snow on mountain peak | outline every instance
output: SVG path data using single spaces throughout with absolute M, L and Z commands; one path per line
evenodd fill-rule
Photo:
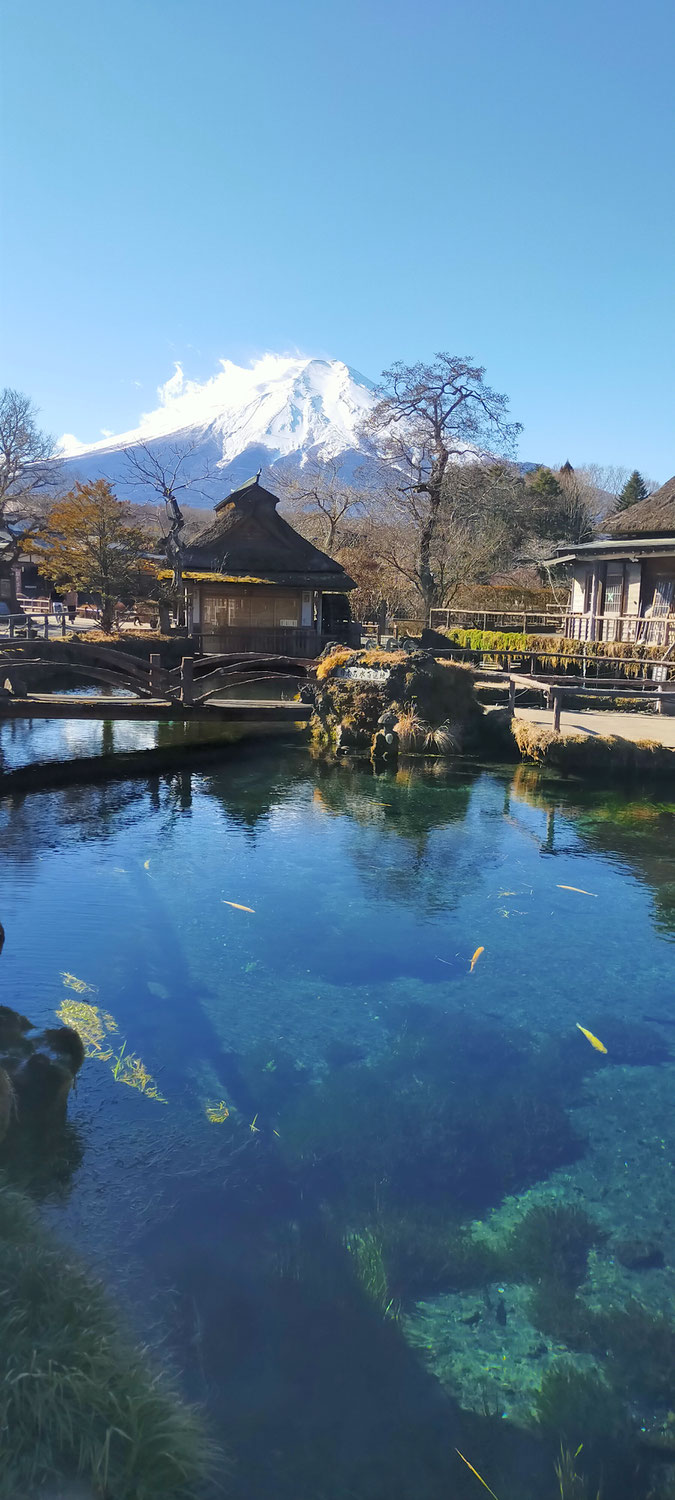
M 359 455 L 361 426 L 376 402 L 373 384 L 342 361 L 267 353 L 246 368 L 221 359 L 217 373 L 203 382 L 187 378 L 179 362 L 168 380 L 158 390 L 158 407 L 142 415 L 136 429 L 86 445 L 69 433 L 59 441 L 65 469 L 77 478 L 104 477 L 121 483 L 124 475 L 124 449 L 145 443 L 158 453 L 170 440 L 193 444 L 194 471 L 207 460 L 213 477 L 209 489 L 218 496 L 247 477 L 257 466 L 272 467 L 281 459 L 302 465 L 311 454 L 326 459 Z

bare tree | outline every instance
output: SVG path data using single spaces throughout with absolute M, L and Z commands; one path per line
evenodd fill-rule
M 164 534 L 166 538 L 178 536 L 184 524 L 177 496 L 209 480 L 209 467 L 205 461 L 196 472 L 190 472 L 189 462 L 198 446 L 195 440 L 184 443 L 170 443 L 159 452 L 152 451 L 145 443 L 124 450 L 126 483 L 132 487 L 151 489 L 164 501 L 166 508 L 167 528 Z
M 190 472 L 189 462 L 198 446 L 195 440 L 184 443 L 171 443 L 157 453 L 144 444 L 125 449 L 126 483 L 132 487 L 151 489 L 165 502 L 165 525 L 161 527 L 162 541 L 167 558 L 173 566 L 173 584 L 165 591 L 158 588 L 158 598 L 161 630 L 166 633 L 169 629 L 169 600 L 179 600 L 179 616 L 182 578 L 181 556 L 184 543 L 182 534 L 185 528 L 185 518 L 178 501 L 179 495 L 208 480 L 209 476 L 208 464 L 204 462 L 196 472 Z
M 364 514 L 370 499 L 365 488 L 349 483 L 342 477 L 340 461 L 336 458 L 325 460 L 313 457 L 301 469 L 276 465 L 274 473 L 275 488 L 279 490 L 284 503 L 292 514 L 296 525 L 299 518 L 306 517 L 317 524 L 310 525 L 309 533 L 314 541 L 333 557 L 343 543 L 345 518 L 356 513 Z
M 435 583 L 435 599 L 439 605 L 448 605 L 461 586 L 470 583 L 487 583 L 496 572 L 510 569 L 516 561 L 521 561 L 521 554 L 530 530 L 530 506 L 521 477 L 515 465 L 469 462 L 452 465 L 446 472 L 429 552 L 429 560 Z M 419 567 L 419 536 L 416 528 L 406 517 L 374 539 L 380 558 L 407 579 L 409 595 L 415 611 L 430 608 L 420 586 Z
M 378 402 L 364 429 L 373 461 L 380 469 L 392 511 L 397 513 L 412 544 L 406 561 L 397 550 L 391 560 L 412 581 L 426 612 L 435 605 L 442 604 L 447 594 L 447 573 L 454 568 L 450 555 L 458 539 L 459 518 L 457 505 L 448 506 L 449 472 L 468 462 L 494 465 L 494 452 L 505 458 L 512 454 L 521 425 L 507 420 L 508 399 L 484 384 L 484 370 L 462 357 L 440 352 L 432 364 L 396 365 L 382 374 Z
M 59 482 L 59 466 L 55 456 L 54 438 L 40 430 L 37 423 L 38 412 L 28 396 L 11 388 L 5 388 L 0 394 L 0 523 L 11 521 L 25 521 L 30 524 L 42 518 Z

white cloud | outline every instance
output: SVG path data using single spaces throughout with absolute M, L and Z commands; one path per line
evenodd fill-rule
M 65 457 L 69 457 L 85 451 L 87 445 L 83 444 L 73 434 L 65 433 L 57 440 L 56 447 L 57 454 Z

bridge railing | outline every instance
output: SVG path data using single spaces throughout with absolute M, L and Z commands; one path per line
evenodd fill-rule
M 57 636 L 64 637 L 66 633 L 67 619 L 65 612 L 58 618 L 51 620 L 49 614 L 23 612 L 22 613 L 6 614 L 0 612 L 0 636 L 10 639 L 21 638 L 33 639 L 38 638 L 50 639 Z
M 146 659 L 101 643 L 78 640 L 50 640 L 48 630 L 37 631 L 24 616 L 22 633 L 0 635 L 0 683 L 15 697 L 27 697 L 29 678 L 50 669 L 126 690 L 137 697 L 179 703 L 184 707 L 196 707 L 227 687 L 247 686 L 279 677 L 306 678 L 308 664 L 283 656 L 243 653 L 204 657 L 183 656 L 179 666 L 170 670 L 162 666 L 160 653 L 154 652 Z

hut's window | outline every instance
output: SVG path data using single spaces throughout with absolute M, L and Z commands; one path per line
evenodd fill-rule
M 583 609 L 584 613 L 589 613 L 591 606 L 593 580 L 593 569 L 587 569 L 585 573 L 584 584 L 584 594 Z
M 270 587 L 234 587 L 229 590 L 204 590 L 202 597 L 202 624 L 205 629 L 299 627 L 301 620 L 301 597 L 299 591 L 283 591 Z
M 614 569 L 608 569 L 606 581 L 604 613 L 621 613 L 623 587 L 623 568 Z
M 660 617 L 667 616 L 672 606 L 674 583 L 673 578 L 657 577 L 655 581 L 652 608 L 651 612 L 653 616 Z

